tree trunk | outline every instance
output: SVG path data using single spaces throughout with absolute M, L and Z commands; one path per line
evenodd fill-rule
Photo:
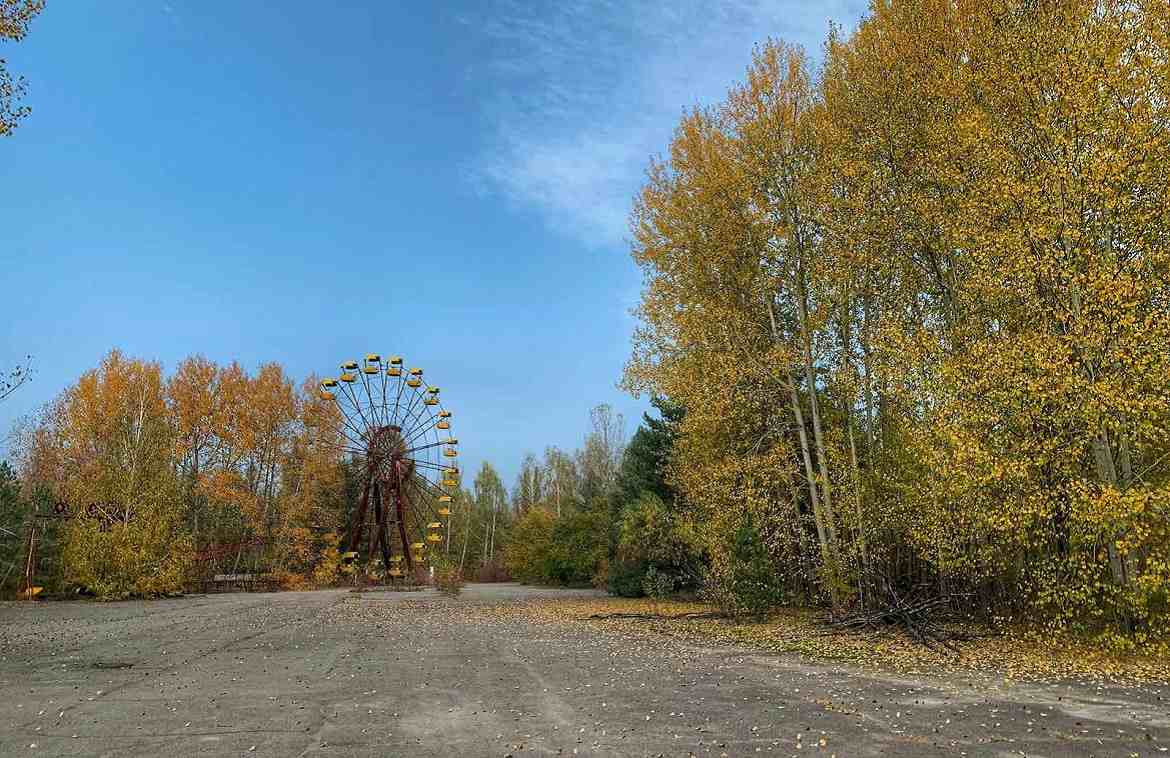
M 496 529 L 496 518 L 498 509 L 497 494 L 493 493 L 493 497 L 492 518 L 489 553 L 489 560 L 494 561 L 494 537 Z
M 851 473 L 858 545 L 862 572 L 857 582 L 863 607 L 865 604 L 865 581 L 869 574 L 861 491 L 859 465 L 853 425 L 854 405 L 855 394 L 853 382 L 858 375 L 852 359 L 852 337 L 850 316 L 848 304 L 849 294 L 845 292 L 845 303 L 842 308 L 840 333 L 843 371 L 848 390 L 845 394 L 845 422 L 848 434 Z
M 1105 486 L 1116 489 L 1118 485 L 1117 471 L 1112 451 L 1106 431 L 1102 429 L 1092 440 L 1092 447 L 1098 481 Z M 1115 535 L 1109 535 L 1107 547 L 1111 573 L 1114 583 L 1120 586 L 1125 586 L 1128 582 L 1125 559 L 1117 548 Z
M 825 524 L 812 462 L 803 413 L 795 383 L 791 371 L 786 371 L 786 379 L 789 391 L 791 407 L 798 435 L 809 493 L 822 556 L 827 564 L 831 556 L 830 544 Z M 780 338 L 771 304 L 769 304 L 769 314 L 774 340 L 779 344 Z
M 812 417 L 812 421 L 823 500 L 822 504 L 830 546 L 835 550 L 837 541 L 826 455 L 820 418 L 814 369 L 812 358 L 812 339 L 808 321 L 807 295 L 802 272 L 797 279 L 799 324 L 801 332 L 804 364 Z

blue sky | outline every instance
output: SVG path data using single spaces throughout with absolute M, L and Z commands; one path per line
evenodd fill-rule
M 36 380 L 0 404 L 0 431 L 54 396 L 113 347 L 172 366 L 192 352 L 250 368 L 276 360 L 298 379 L 368 351 L 402 353 L 444 389 L 469 471 L 489 459 L 511 484 L 523 452 L 580 445 L 590 406 L 608 401 L 625 414 L 630 434 L 647 402 L 626 396 L 615 386 L 627 357 L 641 278 L 628 253 L 626 216 L 650 156 L 664 150 L 683 108 L 716 101 L 745 71 L 753 44 L 771 36 L 805 45 L 816 58 L 830 19 L 852 28 L 865 6 L 861 0 L 817 2 L 481 2 L 460 4 L 368 2 L 208 2 L 204 0 L 51 0 L 23 43 L 0 45 L 11 69 L 27 78 L 32 114 L 11 138 L 0 140 L 0 299 L 0 369 L 33 353 Z

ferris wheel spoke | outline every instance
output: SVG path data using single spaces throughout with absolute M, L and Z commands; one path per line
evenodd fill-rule
M 427 419 L 417 415 L 411 418 L 412 424 L 410 428 L 404 433 L 404 444 L 409 445 L 413 443 L 421 434 L 425 434 L 426 431 L 433 427 L 433 423 L 428 426 Z
M 343 386 L 352 401 L 354 407 L 368 430 L 373 426 L 366 417 L 357 398 L 355 393 L 353 391 L 350 383 L 346 382 Z
M 366 407 L 372 419 L 376 422 L 375 426 L 380 426 L 382 425 L 377 415 L 377 410 L 373 401 L 368 376 L 365 372 L 365 367 L 363 366 L 360 372 L 363 387 L 365 390 L 365 395 L 367 402 Z
M 436 423 L 437 415 L 431 414 L 428 418 L 424 419 L 420 424 L 415 427 L 416 431 L 405 440 L 406 444 L 410 445 L 429 431 L 436 429 Z
M 408 486 L 413 487 L 418 495 L 420 496 L 417 503 L 416 512 L 420 522 L 428 522 L 433 521 L 439 518 L 437 511 L 432 504 L 433 496 L 418 485 L 418 481 L 411 481 Z
M 396 424 L 399 420 L 398 411 L 402 395 L 403 389 L 405 385 L 404 369 L 400 366 L 396 384 L 397 384 L 394 410 L 393 415 L 393 419 Z
M 368 446 L 368 441 L 365 434 L 356 430 L 355 431 L 358 435 L 358 440 L 351 437 L 348 433 L 343 431 L 343 435 L 352 443 L 357 446 L 364 449 Z
M 381 406 L 384 413 L 388 413 L 388 405 L 386 395 L 387 376 L 385 368 L 383 366 L 379 373 L 380 379 L 381 398 L 382 398 Z M 383 423 L 393 423 L 393 419 L 384 419 Z
M 360 447 L 364 447 L 366 444 L 365 434 L 352 425 L 346 417 L 344 424 L 359 437 L 355 439 L 348 434 L 343 428 L 339 430 L 346 439 Z
M 428 428 L 427 423 L 429 422 L 432 426 L 436 416 L 425 403 L 425 402 L 413 411 L 410 418 L 413 423 L 410 430 L 406 433 L 408 444 L 418 432 L 424 431 Z
M 417 418 L 422 408 L 426 408 L 426 403 L 427 391 L 421 387 L 413 387 L 414 394 L 411 400 L 411 404 L 407 408 L 407 412 L 412 414 L 412 418 Z M 425 402 L 418 402 L 421 400 Z
M 414 541 L 419 541 L 421 528 L 426 522 L 425 512 L 418 502 L 417 492 L 411 492 L 413 486 L 408 479 L 401 484 L 400 496 L 403 508 L 404 522 L 404 530 L 409 540 Z
M 436 497 L 440 496 L 449 495 L 449 493 L 437 485 L 431 482 L 427 478 L 422 478 L 423 486 Z
M 414 484 L 415 488 L 421 493 L 435 502 L 439 502 L 439 498 L 450 495 L 448 493 L 430 481 L 428 478 L 420 476 Z
M 364 443 L 358 440 L 353 439 L 344 429 L 338 429 L 337 432 L 340 433 L 343 438 L 354 445 L 364 450 Z M 325 444 L 336 446 L 346 444 L 338 440 L 331 440 L 324 438 L 319 438 L 315 441 Z
M 413 453 L 447 444 L 443 441 L 438 441 L 436 442 L 427 444 L 411 448 L 406 448 L 405 453 Z
M 410 413 L 402 413 L 399 425 L 402 429 L 401 435 L 405 445 L 408 445 L 418 431 L 422 423 L 419 412 L 415 411 Z
M 424 396 L 426 393 L 420 392 L 416 387 L 406 411 L 407 414 L 410 414 L 411 418 L 416 418 L 418 412 L 414 410 L 419 398 Z
M 433 428 L 433 424 L 428 425 L 424 422 L 413 427 L 412 432 L 404 440 L 405 445 L 411 445 Z
M 335 396 L 335 400 L 344 425 L 348 427 L 352 431 L 357 434 L 360 439 L 365 440 L 366 434 L 355 426 L 350 414 L 346 412 L 345 408 Z
M 385 403 L 379 404 L 376 399 L 376 392 L 372 380 L 367 378 L 372 374 L 366 374 L 363 369 L 363 380 L 366 390 L 366 396 L 369 402 L 369 409 L 372 417 L 377 421 L 379 426 L 383 426 L 389 424 L 385 418 Z M 383 375 L 380 362 L 378 364 L 378 375 L 381 379 Z
M 416 466 L 420 466 L 432 470 L 441 471 L 446 467 L 430 461 L 408 457 L 404 457 L 404 460 L 409 460 Z

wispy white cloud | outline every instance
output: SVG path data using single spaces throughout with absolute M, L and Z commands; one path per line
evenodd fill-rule
M 462 20 L 485 37 L 486 59 L 475 73 L 483 95 L 480 103 L 494 133 L 475 173 L 481 189 L 502 193 L 519 206 L 537 209 L 552 227 L 596 247 L 620 246 L 627 232 L 627 215 L 651 155 L 662 153 L 684 108 L 719 101 L 732 83 L 743 78 L 754 45 L 770 37 L 803 45 L 816 58 L 831 20 L 851 28 L 865 7 L 865 0 L 829 0 L 818 2 L 746 0 L 718 3 L 683 0 L 667 3 L 574 0 L 552 4 L 528 4 L 505 0 Z

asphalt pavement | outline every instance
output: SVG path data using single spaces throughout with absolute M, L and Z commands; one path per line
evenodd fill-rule
M 1170 685 L 1129 686 L 1070 682 L 1018 683 L 947 676 L 888 674 L 715 645 L 702 646 L 652 634 L 624 634 L 573 618 L 527 619 L 525 606 L 593 597 L 590 591 L 541 590 L 510 585 L 471 585 L 456 599 L 432 592 L 354 594 L 344 590 L 200 596 L 161 601 L 0 603 L 0 756 L 499 756 L 558 755 L 625 756 L 737 756 L 763 754 L 803 756 L 1170 756 Z

